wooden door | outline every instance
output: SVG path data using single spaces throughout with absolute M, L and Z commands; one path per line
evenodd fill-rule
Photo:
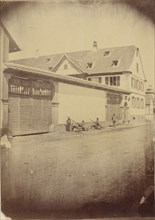
M 113 114 L 115 113 L 118 117 L 119 120 L 121 117 L 121 111 L 120 107 L 121 99 L 121 95 L 117 94 L 108 93 L 107 96 L 107 115 L 106 119 L 107 121 L 111 121 L 112 119 Z
M 48 132 L 50 126 L 52 122 L 52 98 L 50 90 L 50 85 L 46 83 L 45 85 L 45 82 L 41 83 L 40 82 L 36 84 L 36 81 L 32 82 L 33 81 L 26 81 L 16 78 L 18 79 L 14 78 L 10 81 L 9 90 L 9 129 L 12 133 L 13 135 L 26 134 L 37 133 Z

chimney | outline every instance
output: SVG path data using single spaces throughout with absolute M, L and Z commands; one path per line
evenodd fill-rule
M 96 41 L 93 41 L 93 49 L 95 52 L 98 48 L 97 43 Z

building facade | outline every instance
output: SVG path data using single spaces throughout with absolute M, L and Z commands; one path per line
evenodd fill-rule
M 98 49 L 95 41 L 91 51 L 77 52 L 47 56 L 36 57 L 8 62 L 8 59 L 1 60 L 3 68 L 1 71 L 1 83 L 2 87 L 1 96 L 1 104 L 2 108 L 1 115 L 1 130 L 7 128 L 12 135 L 17 135 L 37 133 L 48 132 L 52 124 L 65 124 L 67 117 L 71 117 L 75 121 L 79 122 L 83 120 L 87 122 L 94 120 L 98 117 L 102 121 L 111 122 L 113 112 L 117 115 L 120 122 L 126 122 L 145 119 L 145 93 L 144 86 L 145 78 L 138 49 L 134 46 L 103 49 Z M 8 56 L 10 41 L 6 31 L 4 31 L 7 38 L 7 42 L 5 52 Z M 15 43 L 16 50 L 20 48 Z
M 105 109 L 106 113 L 105 120 L 110 121 L 113 113 L 117 114 L 120 120 L 127 121 L 137 121 L 145 119 L 145 82 L 146 80 L 140 55 L 139 49 L 134 46 L 130 46 L 110 48 L 98 49 L 97 42 L 93 42 L 93 46 L 92 50 L 88 51 L 72 52 L 71 53 L 42 56 L 37 58 L 33 58 L 18 60 L 13 62 L 21 64 L 35 67 L 50 71 L 62 76 L 70 76 L 83 79 L 92 82 L 104 85 L 104 86 L 128 91 L 128 95 L 125 94 L 120 96 L 114 93 L 106 92 L 106 98 Z
M 91 82 L 73 77 L 58 75 L 45 70 L 27 67 L 22 65 L 11 63 L 5 63 L 6 67 L 4 72 L 8 77 L 8 128 L 13 135 L 29 134 L 36 133 L 48 132 L 51 125 L 61 124 L 65 124 L 67 117 L 71 117 L 72 120 L 80 122 L 83 120 L 89 122 L 99 117 L 101 121 L 106 121 L 106 113 L 107 93 L 111 94 L 115 94 L 118 98 L 123 96 L 124 94 L 129 95 L 128 91 L 114 88 L 106 87 L 97 83 Z

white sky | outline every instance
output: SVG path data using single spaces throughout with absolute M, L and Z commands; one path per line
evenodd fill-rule
M 17 59 L 34 56 L 36 50 L 39 49 L 40 55 L 59 53 L 70 51 L 88 50 L 92 48 L 92 43 L 94 40 L 98 42 L 98 47 L 101 48 L 119 46 L 134 45 L 139 47 L 145 73 L 148 80 L 148 83 L 154 85 L 155 65 L 155 28 L 151 21 L 133 9 L 121 4 L 118 5 L 106 4 L 86 5 L 75 3 L 30 3 L 22 7 L 16 8 L 16 10 L 12 10 L 7 17 L 6 25 L 8 29 L 17 43 L 23 51 L 18 53 L 11 54 L 10 59 Z

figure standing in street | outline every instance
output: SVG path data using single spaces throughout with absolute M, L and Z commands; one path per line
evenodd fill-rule
M 117 121 L 117 117 L 115 113 L 114 113 L 112 117 L 113 126 L 116 127 Z
M 71 131 L 71 121 L 70 117 L 68 117 L 66 123 L 66 131 Z

